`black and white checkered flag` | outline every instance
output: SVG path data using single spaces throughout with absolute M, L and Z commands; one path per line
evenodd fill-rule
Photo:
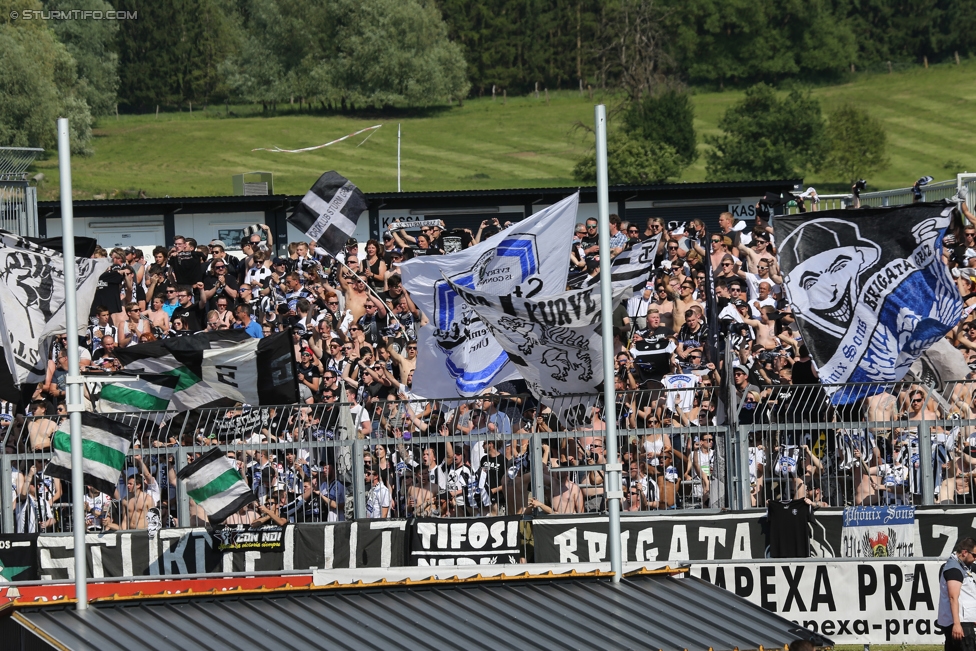
M 343 248 L 347 240 L 354 236 L 359 218 L 367 208 L 367 201 L 363 193 L 353 184 L 334 170 L 322 175 L 303 198 L 287 221 L 298 228 L 330 254 L 336 254 Z

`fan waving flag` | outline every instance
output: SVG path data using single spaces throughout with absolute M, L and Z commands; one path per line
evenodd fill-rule
M 210 450 L 178 472 L 178 479 L 183 480 L 187 493 L 205 512 L 211 522 L 221 522 L 238 510 L 257 499 L 242 477 L 235 465 L 218 446 Z
M 131 427 L 103 416 L 89 412 L 82 412 L 81 417 L 81 427 L 84 483 L 110 495 L 114 494 L 122 471 L 125 466 L 127 452 L 131 444 L 133 432 Z M 70 482 L 72 473 L 70 433 L 59 430 L 54 433 L 52 444 L 52 458 L 45 470 L 46 475 Z
M 822 383 L 886 383 L 902 380 L 914 361 L 960 321 L 963 305 L 960 293 L 942 259 L 943 237 L 950 224 L 953 207 L 942 203 L 921 203 L 897 208 L 828 211 L 776 218 L 774 226 L 784 284 L 802 337 L 818 367 Z M 865 389 L 848 388 L 832 394 L 834 404 L 847 404 L 867 394 Z
M 287 221 L 299 229 L 330 254 L 334 255 L 342 249 L 349 238 L 354 236 L 359 218 L 368 206 L 365 196 L 355 185 L 334 171 L 324 173 L 306 194 Z

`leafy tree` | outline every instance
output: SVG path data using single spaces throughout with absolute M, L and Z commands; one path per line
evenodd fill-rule
M 882 123 L 864 111 L 851 104 L 846 104 L 830 115 L 827 131 L 830 145 L 830 151 L 823 166 L 834 176 L 845 183 L 851 183 L 872 173 L 887 169 L 889 162 L 886 153 L 887 137 Z
M 705 142 L 713 147 L 706 154 L 706 173 L 709 181 L 728 181 L 758 179 L 787 179 L 799 177 L 805 170 L 818 169 L 827 153 L 826 128 L 819 103 L 807 93 L 795 89 L 781 100 L 770 86 L 760 83 L 746 91 L 743 100 L 731 106 L 718 123 L 724 134 L 717 136 L 705 136 Z
M 113 20 L 56 20 L 49 23 L 58 39 L 76 61 L 79 80 L 79 95 L 86 101 L 94 115 L 106 115 L 114 110 L 119 83 L 118 68 L 118 57 L 114 49 L 114 42 L 118 29 L 118 22 Z M 112 10 L 112 6 L 104 0 L 45 0 L 45 10 L 91 10 L 104 12 Z
M 293 0 L 287 3 L 268 0 L 252 0 L 244 17 L 245 41 L 239 53 L 221 67 L 228 81 L 240 96 L 253 101 L 272 102 L 295 95 L 345 107 L 350 104 L 380 106 L 396 104 L 426 105 L 444 102 L 449 98 L 464 99 L 469 89 L 462 49 L 448 40 L 446 27 L 435 4 L 429 0 L 332 0 L 322 3 L 311 0 Z
M 227 9 L 220 4 L 220 0 L 169 0 L 162 2 L 151 0 L 114 0 L 117 9 L 138 12 L 138 20 L 121 21 L 118 40 L 120 75 L 120 100 L 132 109 L 149 111 L 156 105 L 179 105 L 188 101 L 207 102 L 221 81 L 219 65 L 234 49 L 234 26 Z
M 64 45 L 58 42 L 49 27 L 42 21 L 9 21 L 10 10 L 36 10 L 41 8 L 37 2 L 14 3 L 10 0 L 0 0 L 0 107 L 0 146 L 41 147 L 49 151 L 55 150 L 57 142 L 56 119 L 61 116 L 68 117 L 71 122 L 71 149 L 74 154 L 90 154 L 91 118 L 88 106 L 80 94 L 75 61 Z
M 681 157 L 671 145 L 630 137 L 618 132 L 608 135 L 607 150 L 608 177 L 610 185 L 631 184 L 644 184 L 660 182 L 679 175 L 682 169 Z M 574 178 L 581 183 L 595 184 L 596 180 L 595 156 L 592 152 L 579 160 L 574 169 Z
M 688 94 L 672 88 L 654 95 L 645 97 L 632 103 L 624 115 L 625 130 L 630 136 L 657 143 L 666 144 L 672 147 L 678 155 L 683 169 L 694 162 L 698 157 L 696 133 L 694 127 L 694 108 Z

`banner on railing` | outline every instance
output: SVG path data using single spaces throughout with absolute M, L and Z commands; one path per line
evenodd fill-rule
M 939 570 L 943 561 L 936 560 L 900 561 L 865 560 L 848 562 L 832 561 L 781 562 L 777 561 L 691 565 L 691 574 L 724 588 L 763 608 L 794 621 L 799 625 L 824 635 L 838 644 L 906 644 L 910 646 L 943 644 L 944 640 L 937 627 L 939 591 Z
M 285 529 L 292 525 L 279 526 L 275 525 L 264 526 L 257 528 L 251 528 L 244 525 L 222 527 L 213 531 L 213 535 L 217 543 L 218 550 L 222 552 L 239 551 L 284 552 Z
M 410 527 L 409 565 L 439 566 L 519 563 L 523 553 L 522 537 L 519 529 L 522 518 L 517 516 L 484 518 L 476 520 L 416 519 Z
M 243 547 L 236 550 L 220 551 L 221 539 L 208 529 L 162 529 L 152 538 L 146 531 L 91 534 L 86 535 L 88 575 L 92 578 L 169 575 L 240 571 L 282 571 L 286 570 L 401 566 L 405 564 L 406 520 L 297 525 L 288 526 L 283 529 L 283 543 L 280 549 L 260 549 Z M 38 538 L 37 563 L 41 579 L 70 580 L 74 578 L 74 541 L 71 535 L 43 535 Z
M 28 581 L 37 579 L 37 534 L 8 534 L 0 536 L 0 583 L 16 581 Z
M 850 558 L 877 557 L 914 557 L 914 539 L 915 511 L 913 506 L 905 506 L 890 508 L 878 506 L 844 508 L 843 521 L 841 555 Z
M 722 514 L 711 516 L 686 517 L 672 513 L 665 515 L 621 518 L 621 560 L 642 562 L 661 561 L 685 561 L 697 559 L 749 559 L 765 557 L 765 538 L 759 521 L 761 514 Z M 603 562 L 609 560 L 608 547 L 608 517 L 537 518 L 532 522 L 536 562 L 552 563 Z

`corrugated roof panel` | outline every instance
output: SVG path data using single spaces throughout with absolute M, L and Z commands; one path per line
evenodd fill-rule
M 604 577 L 587 577 L 422 585 L 372 586 L 298 592 L 237 595 L 230 593 L 194 597 L 96 603 L 80 614 L 67 605 L 21 608 L 17 615 L 73 649 L 124 650 L 153 647 L 154 651 L 209 649 L 256 649 L 308 651 L 313 648 L 360 650 L 401 648 L 441 650 L 560 649 L 731 649 L 780 648 L 802 631 L 795 624 L 699 579 L 658 574 L 626 576 L 619 585 Z

